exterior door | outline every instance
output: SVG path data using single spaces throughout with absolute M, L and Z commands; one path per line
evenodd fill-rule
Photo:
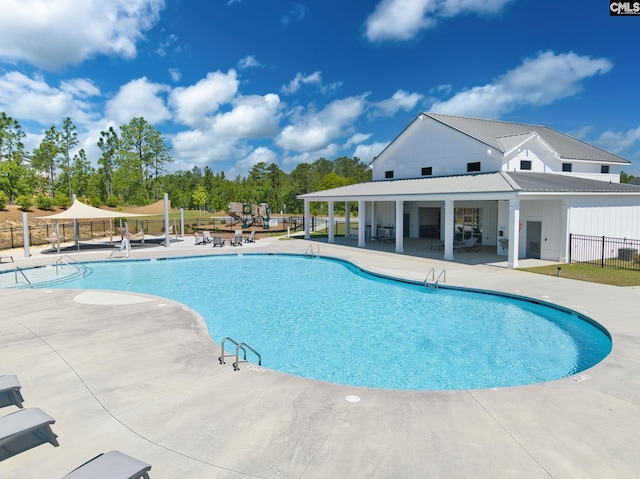
M 408 213 L 403 213 L 403 237 L 408 238 L 410 235 L 410 214 Z
M 541 243 L 541 222 L 537 221 L 527 221 L 526 226 L 526 257 L 540 259 Z

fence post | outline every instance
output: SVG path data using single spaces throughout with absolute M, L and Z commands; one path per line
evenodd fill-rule
M 605 266 L 605 236 L 602 236 L 602 240 L 601 257 L 601 267 L 604 268 Z
M 573 241 L 573 235 L 571 232 L 569 235 L 569 259 L 568 263 L 570 264 L 572 263 L 572 259 Z

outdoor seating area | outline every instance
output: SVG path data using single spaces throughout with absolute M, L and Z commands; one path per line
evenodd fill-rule
M 49 443 L 55 447 L 59 447 L 58 436 L 53 432 L 52 427 L 57 420 L 37 407 L 23 408 L 24 400 L 20 391 L 21 385 L 16 375 L 0 375 L 0 407 L 17 406 L 18 410 L 0 417 L 0 462 L 27 451 L 41 445 Z M 62 479 L 149 479 L 148 472 L 152 466 L 118 451 L 111 451 L 99 455 L 70 472 Z

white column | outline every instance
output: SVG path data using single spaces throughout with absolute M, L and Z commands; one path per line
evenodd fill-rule
M 334 202 L 329 200 L 328 205 L 328 243 L 335 243 L 334 220 Z
M 403 211 L 404 201 L 396 200 L 396 207 L 395 230 L 395 240 L 396 244 L 395 251 L 397 253 L 403 253 Z
M 310 238 L 310 204 L 309 200 L 305 199 L 304 202 L 304 239 L 309 240 Z
M 345 204 L 345 238 L 349 238 L 351 236 L 350 231 L 350 206 L 351 208 L 350 202 L 346 201 Z
M 165 247 L 170 247 L 170 241 L 169 220 L 169 214 L 168 197 L 168 193 L 164 193 L 164 216 L 165 238 Z
M 358 203 L 358 219 L 359 217 L 358 226 L 358 247 L 365 247 L 365 226 L 366 214 L 365 216 L 366 210 L 366 202 L 360 200 Z
M 184 208 L 180 208 L 180 238 L 183 239 L 184 239 Z
M 520 200 L 516 198 L 509 200 L 509 238 L 508 261 L 507 267 L 510 269 L 516 269 L 518 265 L 520 219 Z
M 28 258 L 31 256 L 30 251 L 29 231 L 28 218 L 27 213 L 23 211 L 22 215 L 23 231 L 24 258 Z
M 445 200 L 444 215 L 444 260 L 454 260 L 453 247 L 454 225 L 454 200 Z
M 559 258 L 560 262 L 569 262 L 570 252 L 569 250 L 570 246 L 570 211 L 570 206 L 568 200 L 562 200 L 562 225 L 561 229 L 563 236 L 563 243 L 561 249 L 561 254 Z
M 370 220 L 370 235 L 371 237 L 375 236 L 376 232 L 375 213 L 375 203 L 372 199 L 371 203 Z

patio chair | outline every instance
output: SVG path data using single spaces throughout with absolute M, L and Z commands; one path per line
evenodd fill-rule
M 57 437 L 51 429 L 51 425 L 55 423 L 55 419 L 51 417 L 38 408 L 25 408 L 9 414 L 0 418 L 0 461 L 1 461 L 37 446 L 48 442 L 57 447 L 58 446 Z
M 244 242 L 247 243 L 254 243 L 255 241 L 255 230 L 252 230 L 249 236 L 244 239 Z
M 16 375 L 0 375 L 0 407 L 6 407 L 4 406 L 14 405 L 20 408 L 23 408 L 23 398 L 20 391 L 21 386 Z
M 212 242 L 212 238 L 209 231 L 208 230 L 204 230 L 206 231 L 203 231 L 203 238 L 204 244 L 208 244 Z
M 218 246 L 223 247 L 225 244 L 225 240 L 219 235 L 212 235 L 212 240 L 213 246 L 214 248 Z
M 481 245 L 477 244 L 478 238 L 476 237 L 471 237 L 464 242 L 465 243 L 459 244 L 454 244 L 454 251 L 462 249 L 466 251 L 472 251 L 477 252 L 480 250 L 480 246 Z
M 242 235 L 241 233 L 236 233 L 230 240 L 230 244 L 233 246 L 242 246 L 243 242 Z
M 130 251 L 130 244 L 128 239 L 124 237 L 120 243 L 120 245 L 116 246 L 109 256 L 109 258 L 112 258 L 114 254 L 119 253 L 125 253 L 125 257 L 129 257 Z
M 194 233 L 195 241 L 195 245 L 205 245 L 204 238 L 198 234 L 198 232 L 196 232 Z
M 114 450 L 97 456 L 65 475 L 62 479 L 138 479 L 140 478 L 149 479 L 148 471 L 151 469 L 151 465 L 134 458 L 116 450 Z

